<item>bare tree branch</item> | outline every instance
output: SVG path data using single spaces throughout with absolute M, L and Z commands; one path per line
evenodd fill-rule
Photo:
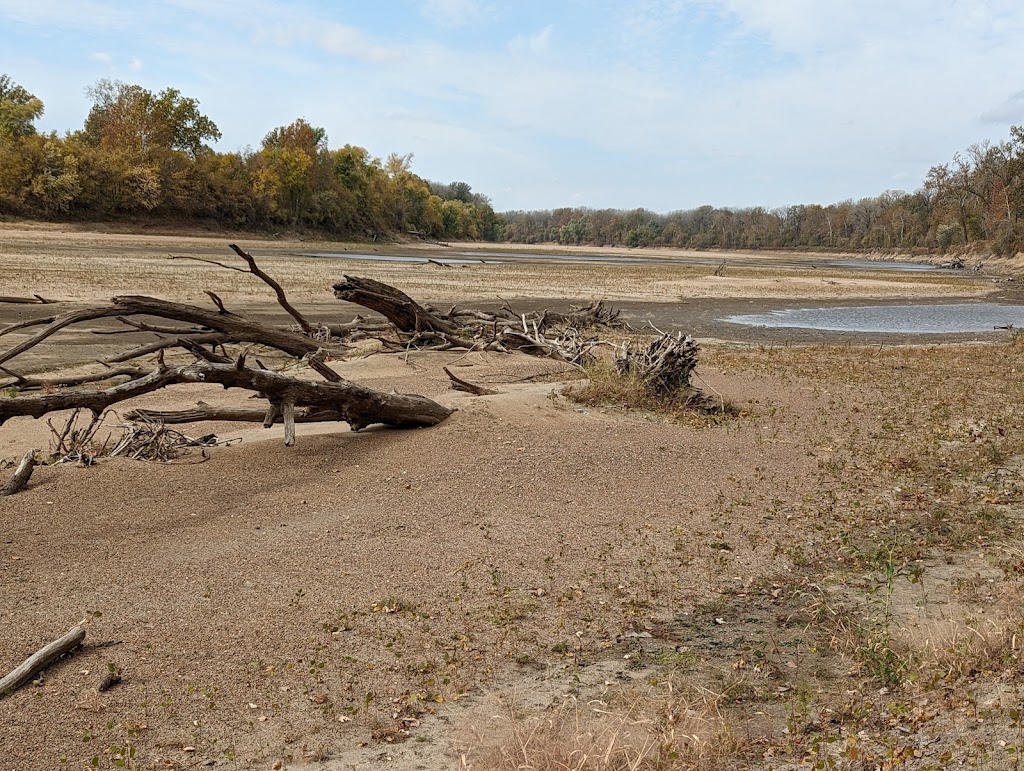
M 11 375 L 15 379 L 0 382 L 0 389 L 15 387 L 20 391 L 44 389 L 50 387 L 64 387 L 111 380 L 117 377 L 126 376 L 130 379 L 137 379 L 148 375 L 150 370 L 134 367 L 109 368 L 106 370 L 90 374 L 75 376 L 24 377 L 0 366 L 1 370 Z
M 254 258 L 235 244 L 230 244 L 229 247 L 248 264 L 250 272 L 262 280 L 273 289 L 282 308 L 294 318 L 306 335 L 313 335 L 313 330 L 310 324 L 288 301 L 283 289 L 278 282 L 259 268 Z

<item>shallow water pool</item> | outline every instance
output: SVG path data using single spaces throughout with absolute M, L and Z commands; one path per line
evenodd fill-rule
M 917 334 L 940 333 L 977 333 L 1010 326 L 1024 328 L 1024 306 L 992 303 L 960 304 L 864 306 L 788 309 L 759 314 L 738 315 L 727 317 L 723 321 L 750 326 L 756 326 L 870 333 L 898 333 Z

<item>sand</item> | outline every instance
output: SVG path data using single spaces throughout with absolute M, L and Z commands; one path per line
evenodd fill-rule
M 297 447 L 284 448 L 280 430 L 212 423 L 183 430 L 241 439 L 167 464 L 115 459 L 38 468 L 27 490 L 0 501 L 0 671 L 86 618 L 89 622 L 85 647 L 0 703 L 1 766 L 22 771 L 111 766 L 129 753 L 139 768 L 470 768 L 475 752 L 500 733 L 493 722 L 497 695 L 530 694 L 537 703 L 647 675 L 624 660 L 641 631 L 703 613 L 725 593 L 766 584 L 797 569 L 799 545 L 815 544 L 819 522 L 802 504 L 821 493 L 820 465 L 853 425 L 877 429 L 871 395 L 849 385 L 823 390 L 813 377 L 703 366 L 700 382 L 741 409 L 740 417 L 716 424 L 676 425 L 650 415 L 581 406 L 561 396 L 565 383 L 530 380 L 566 367 L 526 357 L 451 353 L 350 359 L 333 364 L 343 376 L 380 389 L 424 394 L 458 410 L 430 430 L 349 432 L 346 426 L 300 426 Z M 508 295 L 531 300 L 604 297 L 641 303 L 691 298 L 893 297 L 978 296 L 992 286 L 950 279 L 842 276 L 835 285 L 792 273 L 730 278 L 676 268 L 536 267 L 445 269 L 364 263 L 357 270 L 437 302 Z M 83 302 L 132 291 L 198 303 L 209 286 L 240 309 L 268 314 L 265 288 L 250 277 L 194 262 L 166 260 L 167 252 L 225 258 L 219 238 L 139 237 L 6 229 L 2 233 L 0 294 L 39 293 Z M 271 242 L 264 265 L 301 301 L 318 303 L 340 266 L 270 254 L 282 246 Z M 0 427 L 0 458 L 14 460 L 29 446 L 45 447 L 50 432 L 44 422 L 17 418 Z M 192 385 L 142 398 L 144 404 L 247 403 L 246 396 Z M 477 398 L 450 391 L 442 371 L 444 365 L 501 393 Z M 53 346 L 48 364 L 101 353 L 120 341 Z M 111 667 L 122 673 L 122 683 L 102 694 L 95 688 Z M 6 307 L 7 320 L 39 309 Z M 711 622 L 740 622 L 739 610 Z

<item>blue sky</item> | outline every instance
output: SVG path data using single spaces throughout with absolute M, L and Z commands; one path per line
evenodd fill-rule
M 223 131 L 222 152 L 257 146 L 268 131 L 302 117 L 327 130 L 330 147 L 357 144 L 377 155 L 414 153 L 413 171 L 431 180 L 468 182 L 502 210 L 574 206 L 644 208 L 665 212 L 704 205 L 773 207 L 799 203 L 826 203 L 919 187 L 928 168 L 976 142 L 1006 139 L 1010 124 L 1024 124 L 1024 3 L 1016 0 L 389 0 L 279 2 L 275 0 L 154 0 L 145 3 L 108 0 L 0 0 L 0 70 L 45 101 L 41 130 L 80 129 L 90 106 L 84 90 L 100 78 L 116 78 L 157 91 L 172 86 L 194 98 Z

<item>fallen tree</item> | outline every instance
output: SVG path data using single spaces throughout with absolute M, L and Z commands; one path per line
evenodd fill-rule
M 257 266 L 253 257 L 232 244 L 232 249 L 247 262 L 248 270 L 274 289 L 279 303 L 298 324 L 298 328 L 285 328 L 254 322 L 230 311 L 216 294 L 207 291 L 217 310 L 142 296 L 115 297 L 108 305 L 72 311 L 61 315 L 14 324 L 0 331 L 0 337 L 35 326 L 42 328 L 0 354 L 0 364 L 5 364 L 71 325 L 107 318 L 117 319 L 135 331 L 151 332 L 160 336 L 154 341 L 110 358 L 106 362 L 121 362 L 155 353 L 159 356 L 157 368 L 119 367 L 82 375 L 31 378 L 0 366 L 12 379 L 2 383 L 14 393 L 13 398 L 0 398 L 0 424 L 15 416 L 38 417 L 61 410 L 88 409 L 96 421 L 107 408 L 120 402 L 173 385 L 183 383 L 216 383 L 228 388 L 249 389 L 268 401 L 264 411 L 235 411 L 229 419 L 262 421 L 268 427 L 276 423 L 284 424 L 286 445 L 294 445 L 296 422 L 343 421 L 357 432 L 374 423 L 401 428 L 432 426 L 448 417 L 452 410 L 422 396 L 379 392 L 345 380 L 324 362 L 327 356 L 347 348 L 322 328 L 311 324 L 288 302 L 283 289 Z M 328 382 L 318 383 L 274 372 L 256 358 L 255 365 L 247 363 L 246 351 L 231 359 L 225 346 L 242 343 L 266 346 L 304 361 Z M 125 376 L 129 380 L 97 390 L 77 389 L 26 396 L 25 391 L 108 382 Z M 170 366 L 164 363 L 164 352 L 175 347 L 191 353 L 197 363 Z M 177 412 L 165 419 L 176 422 L 226 418 L 202 410 Z M 185 327 L 140 322 L 129 317 L 142 316 L 192 325 Z
M 279 414 L 285 427 L 285 445 L 294 444 L 295 407 L 311 407 L 332 412 L 356 431 L 377 423 L 401 428 L 424 427 L 434 425 L 450 415 L 452 410 L 422 396 L 380 392 L 349 382 L 317 383 L 246 365 L 245 357 L 232 364 L 200 363 L 170 367 L 161 366 L 146 377 L 100 391 L 70 391 L 53 394 L 0 400 L 0 425 L 13 416 L 31 416 L 37 418 L 51 412 L 72 409 L 87 409 L 98 415 L 113 404 L 178 383 L 216 383 L 228 388 L 242 388 L 257 392 L 270 403 L 263 420 L 269 427 Z
M 505 303 L 497 312 L 452 308 L 445 312 L 417 302 L 399 289 L 372 279 L 349 276 L 333 286 L 335 296 L 381 314 L 386 322 L 358 317 L 347 323 L 313 325 L 288 301 L 281 286 L 257 266 L 254 258 L 232 243 L 231 248 L 247 263 L 244 268 L 202 258 L 188 258 L 255 275 L 274 290 L 279 304 L 297 324 L 288 328 L 258 323 L 230 311 L 218 295 L 206 291 L 217 310 L 143 296 L 114 297 L 110 304 L 17 323 L 0 330 L 0 337 L 34 327 L 42 327 L 0 355 L 3 365 L 72 325 L 103 319 L 117 319 L 127 330 L 93 330 L 104 335 L 125 331 L 153 333 L 157 339 L 105 359 L 105 371 L 80 375 L 29 378 L 2 366 L 0 370 L 12 377 L 2 384 L 18 394 L 14 398 L 0 399 L 0 424 L 14 416 L 39 417 L 59 410 L 88 409 L 97 420 L 106 409 L 125 400 L 180 383 L 210 383 L 253 391 L 268 402 L 266 410 L 197 406 L 193 409 L 157 412 L 141 409 L 128 412 L 129 419 L 181 423 L 208 420 L 262 421 L 265 426 L 284 423 L 286 445 L 294 444 L 297 422 L 344 421 L 357 431 L 375 423 L 398 427 L 426 427 L 444 420 L 452 411 L 423 396 L 381 393 L 346 381 L 325 363 L 327 356 L 348 349 L 342 340 L 374 336 L 389 351 L 440 350 L 518 351 L 535 356 L 550 357 L 578 366 L 591 359 L 594 348 L 607 343 L 584 331 L 594 328 L 628 328 L 615 310 L 599 302 L 565 312 L 516 313 Z M 236 344 L 263 345 L 304 361 L 328 382 L 317 383 L 273 372 L 258 359 L 247 365 L 247 353 L 230 354 L 227 346 Z M 187 351 L 197 362 L 174 366 L 165 365 L 164 352 L 173 349 Z M 126 376 L 127 381 L 96 390 L 72 390 L 44 393 L 52 388 L 107 382 Z M 108 366 L 154 354 L 159 357 L 156 369 Z M 481 395 L 488 390 L 451 376 L 454 386 Z M 40 395 L 24 394 L 34 388 L 45 391 Z M 176 322 L 170 325 L 137 317 Z
M 630 328 L 619 317 L 619 312 L 599 301 L 584 307 L 575 307 L 565 314 L 546 310 L 540 313 L 516 313 L 506 303 L 496 312 L 453 307 L 447 312 L 421 305 L 398 289 L 371 279 L 345 275 L 344 280 L 332 286 L 337 299 L 357 304 L 381 314 L 390 322 L 397 334 L 397 339 L 377 337 L 384 346 L 394 350 L 473 350 L 506 352 L 519 351 L 529 355 L 552 358 L 578 365 L 590 359 L 594 348 L 606 342 L 583 334 L 583 330 L 594 328 Z

